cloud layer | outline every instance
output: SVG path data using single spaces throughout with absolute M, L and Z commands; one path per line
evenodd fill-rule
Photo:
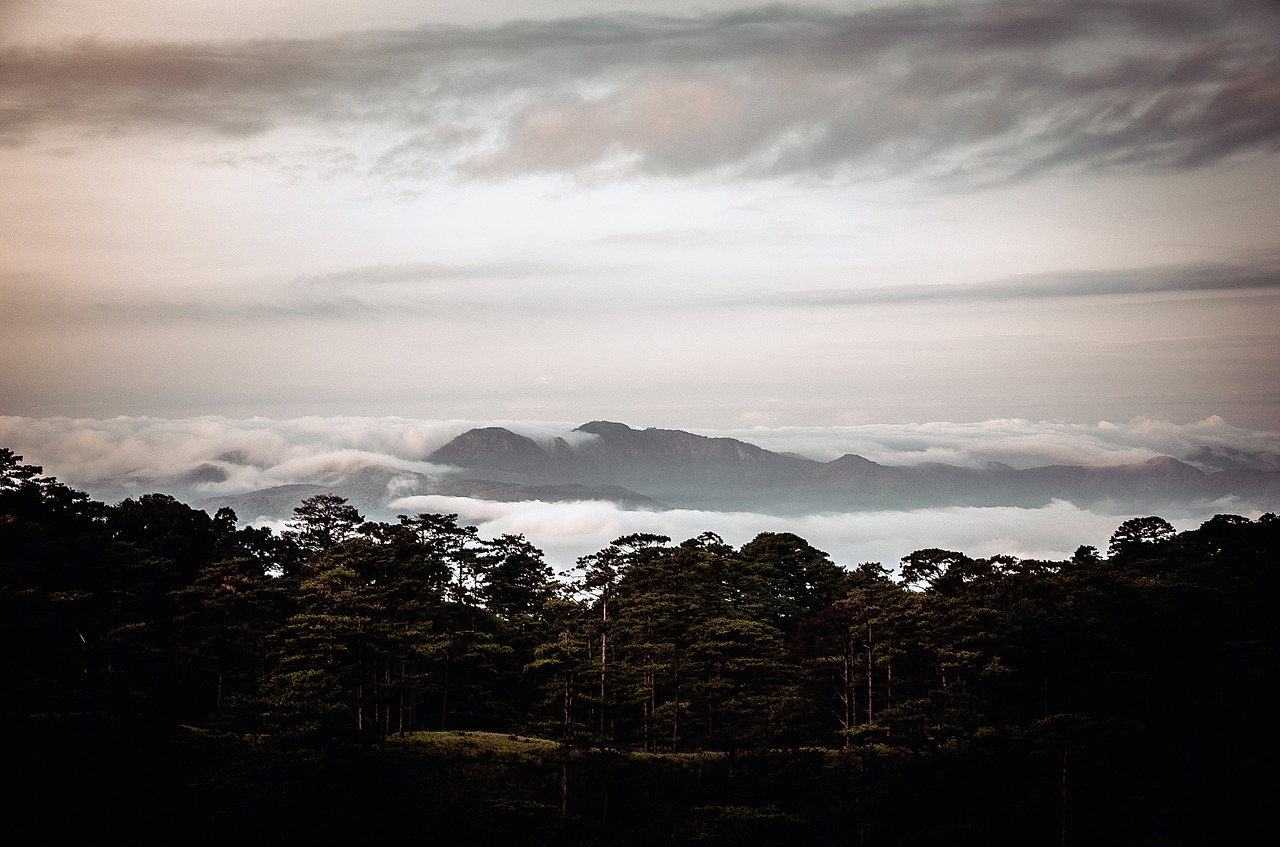
M 210 461 L 241 468 L 243 475 L 209 486 L 210 493 L 233 493 L 270 485 L 308 481 L 324 463 L 359 461 L 429 471 L 424 458 L 462 432 L 475 427 L 501 426 L 547 444 L 558 437 L 574 442 L 591 438 L 589 434 L 572 432 L 579 422 L 491 420 L 426 420 L 395 417 L 306 417 L 290 419 L 204 417 L 180 419 L 117 417 L 108 419 L 42 418 L 0 416 L 0 445 L 7 446 L 71 484 L 92 488 L 124 480 L 156 481 L 180 479 Z M 705 436 L 737 438 L 778 452 L 795 452 L 824 462 L 850 452 L 887 465 L 916 465 L 927 461 L 975 467 L 997 460 L 1021 468 L 1058 464 L 1114 465 L 1138 463 L 1162 454 L 1200 463 L 1214 471 L 1213 456 L 1235 456 L 1233 465 L 1280 471 L 1280 434 L 1236 427 L 1215 416 L 1185 425 L 1152 418 L 1090 424 L 1002 419 L 970 423 L 940 422 L 809 427 L 755 427 L 739 429 L 695 429 Z
M 429 421 L 400 418 L 196 419 L 117 418 L 104 420 L 0 417 L 0 443 L 68 483 L 110 500 L 159 489 L 191 500 L 292 483 L 333 483 L 366 467 L 384 467 L 425 474 L 450 471 L 424 462 L 426 455 L 472 426 L 502 425 L 543 442 L 566 436 L 574 424 L 558 422 Z M 624 534 L 643 531 L 668 535 L 678 542 L 710 529 L 737 546 L 762 531 L 794 531 L 846 564 L 877 560 L 891 565 L 912 550 L 928 547 L 959 549 L 974 555 L 1008 554 L 1031 558 L 1063 558 L 1082 543 L 1103 547 L 1113 529 L 1129 515 L 1093 512 L 1059 501 L 1045 508 L 954 508 L 784 517 L 690 510 L 628 511 L 607 503 L 494 503 L 456 497 L 410 496 L 392 502 L 392 510 L 455 513 L 490 537 L 506 533 L 523 533 L 562 567 Z M 1233 427 L 1218 417 L 1184 425 L 1149 419 L 1091 425 L 1002 420 L 970 424 L 952 423 L 703 431 L 708 435 L 738 437 L 775 450 L 792 450 L 822 459 L 853 451 L 885 464 L 913 464 L 929 460 L 968 465 L 997 459 L 1026 466 L 1060 463 L 1119 464 L 1163 454 L 1204 459 L 1205 466 L 1249 466 L 1280 470 L 1280 436 Z M 1168 510 L 1164 516 L 1182 528 L 1192 527 L 1217 512 L 1255 513 L 1247 504 L 1205 503 Z M 241 515 L 245 521 L 272 524 L 256 516 Z
M 421 179 L 444 173 L 491 178 L 557 172 L 594 180 L 621 176 L 710 174 L 836 178 L 902 173 L 963 182 L 1004 181 L 1061 169 L 1183 169 L 1276 149 L 1280 132 L 1280 21 L 1273 4 L 1258 2 L 1005 1 L 888 6 L 850 12 L 781 6 L 688 17 L 624 14 L 564 20 L 369 32 L 328 38 L 205 43 L 127 43 L 92 40 L 5 49 L 0 55 L 0 137 L 9 144 L 157 131 L 234 140 L 292 129 L 338 133 L 346 143 L 309 146 L 329 167 L 362 169 L 389 179 Z
M 639 531 L 666 535 L 676 543 L 710 530 L 738 547 L 762 532 L 793 532 L 832 556 L 837 563 L 848 567 L 872 560 L 893 568 L 909 552 L 932 547 L 962 551 L 973 556 L 1011 555 L 1020 558 L 1063 560 L 1082 544 L 1105 549 L 1112 531 L 1131 515 L 1097 513 L 1059 502 L 1037 509 L 997 507 L 977 508 L 965 507 L 865 513 L 822 514 L 790 519 L 750 513 L 679 510 L 655 512 L 624 511 L 608 503 L 493 503 L 461 498 L 425 496 L 402 498 L 396 505 L 409 512 L 437 512 L 457 514 L 464 523 L 477 525 L 484 537 L 521 533 L 541 547 L 558 567 L 565 568 L 579 557 L 603 548 L 616 538 Z M 1179 530 L 1197 527 L 1210 514 L 1166 514 Z

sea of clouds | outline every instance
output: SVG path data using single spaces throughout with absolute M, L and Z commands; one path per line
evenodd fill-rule
M 178 419 L 123 417 L 103 419 L 0 417 L 0 442 L 59 479 L 108 502 L 157 490 L 196 504 L 208 498 L 294 483 L 335 484 L 366 467 L 385 467 L 428 475 L 451 471 L 425 458 L 458 434 L 476 426 L 503 426 L 545 443 L 556 437 L 579 441 L 592 436 L 572 432 L 575 423 L 496 420 L 423 420 L 393 417 L 304 417 L 288 419 L 202 417 Z M 561 568 L 631 532 L 655 532 L 679 541 L 712 530 L 737 547 L 761 532 L 795 532 L 845 565 L 874 560 L 891 566 L 912 550 L 931 547 L 960 550 L 975 556 L 1007 554 L 1025 558 L 1065 559 L 1082 543 L 1104 548 L 1117 524 L 1134 515 L 1055 502 L 1042 508 L 958 507 L 781 517 L 751 513 L 686 510 L 634 511 L 603 502 L 550 503 L 538 502 L 499 503 L 436 495 L 399 497 L 388 488 L 391 513 L 439 512 L 457 514 L 463 522 L 476 525 L 484 537 L 522 533 Z M 699 434 L 740 438 L 772 450 L 793 452 L 823 460 L 853 452 L 889 466 L 937 462 L 974 466 L 997 460 L 1020 468 L 1052 464 L 1122 465 L 1165 454 L 1180 458 L 1223 456 L 1264 469 L 1280 468 L 1280 434 L 1234 427 L 1217 416 L 1185 424 L 1153 419 L 1077 424 L 1009 419 L 970 423 L 871 424 L 848 426 L 698 430 Z M 1171 505 L 1161 513 L 1179 529 L 1190 529 L 1220 511 L 1255 517 L 1261 512 L 1247 503 L 1228 501 Z M 241 514 L 243 522 L 281 527 L 281 520 Z

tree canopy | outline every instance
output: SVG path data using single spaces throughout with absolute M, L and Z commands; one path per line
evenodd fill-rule
M 1181 534 L 1157 516 L 1125 520 L 1103 554 L 1084 545 L 1067 561 L 1038 561 L 924 548 L 904 557 L 896 572 L 875 562 L 844 567 L 794 534 L 765 532 L 736 549 L 711 532 L 676 543 L 655 533 L 624 536 L 557 576 L 537 547 L 518 534 L 487 539 L 452 515 L 400 516 L 396 523 L 367 521 L 341 497 L 327 493 L 302 500 L 285 532 L 242 526 L 228 509 L 211 516 L 160 493 L 100 504 L 0 449 L 0 604 L 10 720 L 91 715 L 130 725 L 186 725 L 305 748 L 377 743 L 438 729 L 537 734 L 565 750 L 740 756 L 819 749 L 840 755 L 857 809 L 838 799 L 828 811 L 884 828 L 897 801 L 879 791 L 936 778 L 954 762 L 1039 774 L 1046 761 L 1077 763 L 1086 792 L 1105 788 L 1101 766 L 1118 762 L 1158 780 L 1174 743 L 1182 760 L 1209 767 L 1247 758 L 1251 728 L 1268 723 L 1259 694 L 1272 666 L 1274 645 L 1265 625 L 1280 545 L 1280 519 L 1221 515 Z M 1212 742 L 1190 739 L 1207 718 L 1214 727 Z

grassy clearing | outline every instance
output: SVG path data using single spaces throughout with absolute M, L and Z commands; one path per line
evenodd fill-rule
M 388 736 L 388 744 L 402 744 L 424 751 L 448 755 L 498 754 L 517 757 L 540 756 L 556 751 L 560 745 L 552 740 L 527 736 L 489 732 L 455 730 L 451 731 L 416 732 L 400 736 Z
M 449 731 L 425 731 L 387 737 L 387 743 L 411 747 L 419 751 L 445 755 L 496 755 L 522 757 L 531 755 L 539 757 L 561 750 L 560 742 L 539 737 L 479 731 L 453 730 Z M 606 750 L 598 748 L 574 748 L 574 754 L 592 753 L 639 760 L 659 760 L 677 763 L 694 764 L 725 759 L 727 754 L 721 751 L 669 752 L 650 753 L 632 750 Z

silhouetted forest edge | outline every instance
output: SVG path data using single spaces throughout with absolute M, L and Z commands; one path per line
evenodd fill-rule
M 211 516 L 160 493 L 104 505 L 0 448 L 0 543 L 7 758 L 20 783 L 9 798 L 18 814 L 57 831 L 372 833 L 389 821 L 411 818 L 423 832 L 557 844 L 721 843 L 912 844 L 1177 844 L 1227 838 L 1261 824 L 1274 744 L 1266 692 L 1275 666 L 1269 602 L 1274 595 L 1280 518 L 1220 515 L 1185 533 L 1155 515 L 1122 522 L 1105 552 L 1083 546 L 1067 561 L 1040 561 L 923 548 L 891 570 L 873 562 L 842 567 L 795 534 L 766 532 L 736 549 L 710 532 L 678 543 L 654 534 L 625 535 L 559 578 L 523 536 L 486 539 L 451 515 L 401 516 L 396 523 L 367 521 L 338 495 L 308 497 L 285 532 L 242 526 L 228 508 Z

